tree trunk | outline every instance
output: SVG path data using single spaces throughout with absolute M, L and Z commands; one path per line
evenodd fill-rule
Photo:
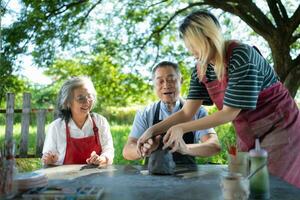
M 286 86 L 290 93 L 292 97 L 295 97 L 298 89 L 300 85 L 300 69 L 299 71 L 300 66 L 296 66 L 298 67 L 294 67 L 292 71 L 289 73 L 284 82 L 285 87 Z
M 272 54 L 274 64 L 274 68 L 281 81 L 286 87 L 293 98 L 294 98 L 300 85 L 299 72 L 299 67 L 296 63 L 292 61 L 292 59 L 290 55 L 290 49 L 291 51 L 288 41 L 288 36 L 286 35 L 282 35 L 282 29 L 281 31 L 277 31 L 273 33 L 271 38 L 267 38 L 267 40 L 270 46 Z M 280 40 L 277 38 L 281 38 Z

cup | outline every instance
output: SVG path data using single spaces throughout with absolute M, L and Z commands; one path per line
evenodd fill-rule
M 241 174 L 237 173 L 230 173 L 230 172 L 227 174 L 222 176 L 220 185 L 222 190 L 223 199 L 226 200 L 247 200 L 249 196 L 250 192 L 249 187 L 249 180 L 242 176 Z
M 237 152 L 237 154 L 236 155 L 228 154 L 228 168 L 229 172 L 234 173 L 239 173 L 243 176 L 245 177 L 248 176 L 249 172 L 249 166 L 250 162 L 249 161 L 249 157 L 248 152 Z

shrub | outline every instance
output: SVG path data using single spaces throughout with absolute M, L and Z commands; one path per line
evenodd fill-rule
M 228 123 L 217 127 L 215 127 L 215 130 L 217 134 L 222 148 L 220 153 L 214 156 L 207 158 L 197 158 L 197 163 L 201 164 L 208 163 L 223 164 L 227 164 L 227 145 L 230 144 L 236 144 L 236 137 L 234 128 L 232 124 L 230 123 Z M 215 106 L 206 107 L 207 111 L 208 109 L 208 114 L 211 114 L 217 111 L 217 109 Z
M 110 106 L 112 107 L 108 107 L 98 112 L 102 115 L 107 118 L 108 122 L 111 124 L 132 124 L 137 110 L 143 106 L 137 106 L 119 107 L 114 107 Z

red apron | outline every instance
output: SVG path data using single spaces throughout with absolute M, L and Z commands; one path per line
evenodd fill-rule
M 238 148 L 242 151 L 248 151 L 255 146 L 255 138 L 260 138 L 261 146 L 267 150 L 269 154 L 268 159 L 268 168 L 271 173 L 282 178 L 286 181 L 300 188 L 300 117 L 299 110 L 293 98 L 289 94 L 288 90 L 279 82 L 260 92 L 257 102 L 257 107 L 253 110 L 242 110 L 233 122 L 237 135 Z M 223 108 L 223 101 L 228 82 L 228 75 L 226 74 L 222 81 L 215 80 L 210 82 L 204 76 L 203 81 L 211 99 L 216 105 L 219 111 Z M 228 61 L 233 48 L 239 44 L 236 43 L 231 43 L 228 48 L 226 57 Z
M 70 135 L 70 131 L 68 126 L 66 122 L 66 137 L 67 141 L 65 158 L 64 160 L 64 164 L 86 164 L 86 159 L 90 157 L 90 154 L 94 151 L 99 155 L 101 154 L 102 150 L 102 149 L 99 138 L 98 129 L 93 118 L 92 117 L 93 126 L 93 130 L 94 134 L 91 136 L 83 138 L 72 138 Z

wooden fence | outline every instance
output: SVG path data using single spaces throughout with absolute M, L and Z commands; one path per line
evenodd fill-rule
M 53 109 L 31 109 L 31 93 L 23 93 L 23 102 L 22 109 L 15 109 L 14 107 L 15 97 L 15 93 L 7 93 L 6 98 L 6 109 L 0 109 L 0 113 L 6 113 L 5 139 L 6 140 L 13 139 L 14 113 L 22 113 L 21 120 L 21 137 L 19 145 L 19 152 L 16 152 L 17 156 L 22 158 L 33 157 L 41 157 L 45 136 L 45 132 L 46 116 L 47 112 L 53 112 Z M 37 121 L 36 140 L 36 150 L 35 155 L 28 154 L 28 140 L 29 136 L 30 114 L 35 112 Z

